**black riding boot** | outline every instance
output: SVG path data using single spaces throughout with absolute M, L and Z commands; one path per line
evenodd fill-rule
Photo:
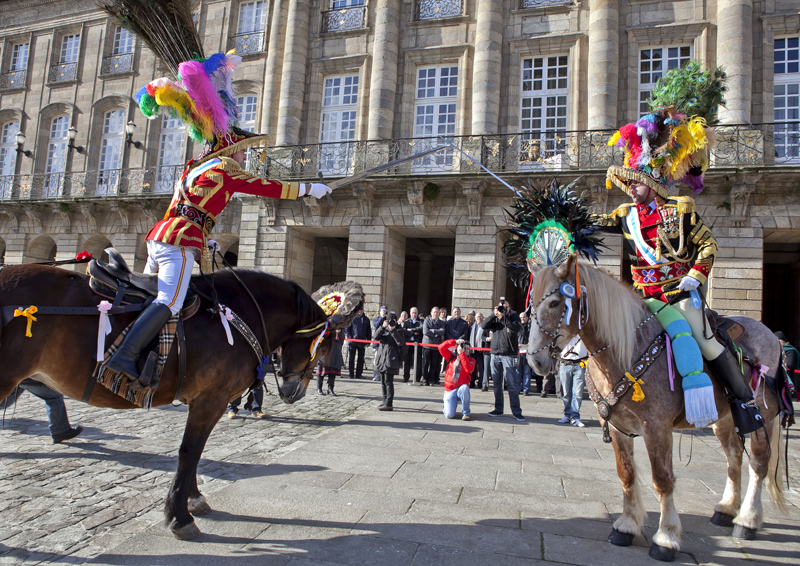
M 106 367 L 115 372 L 120 372 L 134 379 L 139 379 L 140 372 L 137 363 L 143 350 L 157 334 L 172 315 L 169 307 L 160 303 L 151 303 L 141 314 L 130 329 L 119 348 L 109 361 Z
M 731 409 L 737 433 L 743 435 L 758 429 L 762 427 L 764 423 L 759 410 L 755 403 L 752 391 L 741 371 L 738 363 L 732 353 L 727 348 L 717 359 L 706 361 L 715 374 L 733 394 L 735 401 L 731 403 Z

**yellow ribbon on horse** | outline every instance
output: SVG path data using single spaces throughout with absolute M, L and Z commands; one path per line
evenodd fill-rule
M 24 310 L 20 309 L 14 309 L 14 317 L 24 316 L 27 320 L 26 333 L 26 337 L 32 337 L 31 328 L 33 322 L 37 320 L 33 315 L 38 312 L 38 308 L 32 305 Z
M 641 379 L 636 379 L 628 372 L 626 372 L 625 375 L 632 383 L 633 389 L 632 399 L 634 402 L 638 402 L 644 399 L 645 396 L 641 387 L 644 383 Z

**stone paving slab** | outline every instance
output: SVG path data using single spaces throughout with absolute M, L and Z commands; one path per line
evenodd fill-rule
M 606 542 L 613 518 L 620 512 L 621 494 L 611 446 L 602 443 L 594 408 L 587 402 L 582 410 L 586 429 L 555 424 L 564 405 L 556 398 L 522 397 L 526 423 L 486 417 L 494 396 L 473 390 L 473 421 L 447 420 L 440 414 L 442 389 L 397 384 L 396 411 L 377 412 L 379 383 L 345 380 L 338 382 L 339 398 L 313 395 L 290 407 L 269 396 L 265 407 L 270 419 L 223 419 L 212 435 L 200 466 L 201 488 L 215 511 L 196 520 L 203 533 L 196 541 L 176 541 L 161 524 L 161 511 L 185 416 L 183 408 L 123 413 L 93 409 L 68 401 L 72 421 L 88 429 L 70 445 L 50 446 L 42 402 L 27 395 L 20 400 L 14 422 L 1 434 L 0 479 L 0 564 L 79 563 L 88 561 L 100 565 L 260 564 L 281 566 L 526 564 L 625 565 L 654 563 L 646 554 L 658 521 L 658 501 L 649 482 L 649 466 L 641 439 L 635 442 L 644 503 L 649 512 L 644 535 L 627 548 L 614 547 Z M 724 457 L 713 434 L 703 430 L 691 437 L 675 435 L 676 502 L 684 527 L 683 547 L 676 564 L 795 564 L 800 553 L 800 492 L 787 492 L 788 515 L 781 515 L 765 500 L 765 526 L 756 541 L 738 541 L 707 521 L 724 486 Z M 792 431 L 789 454 L 792 483 L 800 486 L 800 435 Z

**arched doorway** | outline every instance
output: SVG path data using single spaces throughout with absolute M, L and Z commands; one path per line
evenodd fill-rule
M 312 280 L 311 289 L 316 290 L 322 286 L 346 280 L 348 248 L 348 238 L 317 237 L 315 241 Z
M 106 262 L 108 262 L 108 254 L 103 250 L 114 245 L 111 242 L 106 236 L 100 235 L 93 235 L 84 242 L 79 251 L 84 250 L 90 253 L 93 258 Z
M 23 263 L 31 263 L 55 261 L 57 250 L 57 245 L 51 236 L 42 235 L 37 237 L 29 244 L 23 257 Z

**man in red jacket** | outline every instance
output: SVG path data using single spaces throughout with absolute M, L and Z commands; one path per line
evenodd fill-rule
M 469 345 L 462 339 L 448 339 L 438 346 L 438 350 L 447 364 L 445 372 L 443 405 L 443 413 L 446 418 L 451 419 L 455 417 L 457 401 L 461 400 L 462 410 L 462 420 L 470 421 L 470 392 L 469 387 L 470 377 L 475 365 L 475 361 L 469 354 Z M 452 352 L 452 348 L 456 349 L 456 355 Z

